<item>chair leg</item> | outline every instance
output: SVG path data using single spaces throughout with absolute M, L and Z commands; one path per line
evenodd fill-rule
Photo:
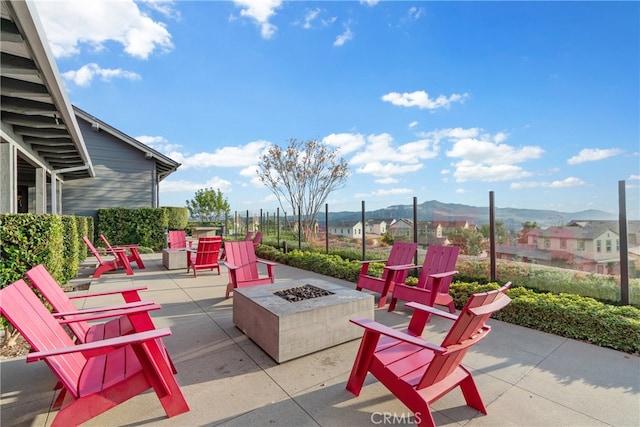
M 459 384 L 467 405 L 471 407 L 484 414 L 487 414 L 487 410 L 483 402 L 479 392 L 475 383 L 470 373 L 467 370 L 467 377 L 463 380 Z

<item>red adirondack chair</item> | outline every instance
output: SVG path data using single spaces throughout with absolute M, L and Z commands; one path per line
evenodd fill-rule
M 114 250 L 124 249 L 129 251 L 127 257 L 130 263 L 135 262 L 139 269 L 145 269 L 145 266 L 141 257 L 138 250 L 138 245 L 134 244 L 128 245 L 120 245 L 112 246 L 103 234 L 100 234 L 100 238 L 105 244 L 109 252 L 114 253 Z
M 459 385 L 467 405 L 485 414 L 487 410 L 483 403 L 470 371 L 460 364 L 470 347 L 488 335 L 490 328 L 486 322 L 492 314 L 509 304 L 510 299 L 506 294 L 510 282 L 498 290 L 472 295 L 459 315 L 457 316 L 417 303 L 408 303 L 415 310 L 407 331 L 398 331 L 365 318 L 354 319 L 350 321 L 366 329 L 364 333 L 346 388 L 357 397 L 360 393 L 368 372 L 378 379 L 388 390 L 413 412 L 417 424 L 421 426 L 436 426 L 429 405 Z M 431 313 L 455 321 L 448 333 L 440 345 L 428 343 L 421 336 L 424 327 Z
M 187 245 L 186 234 L 184 230 L 169 230 L 168 233 L 168 247 L 171 249 L 186 249 Z
M 243 240 L 247 241 L 252 240 L 253 236 L 253 231 L 247 231 L 245 235 Z
M 60 408 L 51 426 L 73 426 L 81 424 L 135 396 L 153 388 L 169 418 L 190 410 L 171 369 L 161 338 L 172 334 L 169 328 L 138 332 L 123 336 L 111 337 L 105 333 L 104 339 L 76 345 L 63 328 L 24 281 L 20 280 L 0 291 L 0 312 L 22 335 L 35 351 L 27 355 L 27 362 L 44 360 L 62 385 L 61 392 L 55 403 Z
M 455 268 L 460 249 L 458 246 L 442 246 L 430 245 L 427 250 L 424 261 L 422 265 L 416 286 L 409 286 L 398 280 L 392 295 L 388 310 L 393 311 L 398 300 L 418 302 L 433 307 L 435 304 L 447 306 L 451 314 L 455 312 L 455 306 L 452 298 L 449 294 L 449 289 L 454 275 L 458 273 Z M 416 266 L 410 266 L 406 269 L 416 268 Z
M 404 282 L 408 274 L 408 270 L 399 270 L 396 272 L 389 267 L 403 266 L 412 264 L 417 247 L 417 243 L 401 242 L 394 242 L 387 260 L 382 260 L 362 261 L 362 268 L 356 286 L 356 290 L 366 289 L 380 294 L 378 305 L 379 308 L 385 306 L 387 296 L 389 292 L 393 291 L 395 284 Z M 385 262 L 385 267 L 381 277 L 375 277 L 368 274 L 369 265 L 374 262 Z
M 192 268 L 193 270 L 194 277 L 197 277 L 197 270 L 211 269 L 210 270 L 216 269 L 220 275 L 219 256 L 222 240 L 222 236 L 216 236 L 214 237 L 203 237 L 198 240 L 198 245 L 196 249 L 187 249 L 187 274 Z
M 26 275 L 31 283 L 49 303 L 53 309 L 55 318 L 62 322 L 66 323 L 78 342 L 83 343 L 101 339 L 106 335 L 113 337 L 130 334 L 130 333 L 156 329 L 150 316 L 149 311 L 160 309 L 160 306 L 151 302 L 141 300 L 139 292 L 148 289 L 144 287 L 138 287 L 94 293 L 88 293 L 70 296 L 65 292 L 42 264 L 41 264 L 28 271 Z M 113 306 L 106 306 L 80 310 L 74 305 L 72 300 L 107 296 L 121 294 L 126 304 Z M 110 319 L 103 323 L 95 323 L 89 324 L 87 320 L 98 320 L 101 319 Z M 169 357 L 173 373 L 178 373 Z M 114 316 L 114 313 L 124 313 L 119 316 Z M 132 324 L 132 317 L 137 325 Z M 73 320 L 70 322 L 64 322 L 69 319 Z
M 55 312 L 62 318 L 75 315 L 79 311 L 73 303 L 73 299 L 99 297 L 117 294 L 121 294 L 126 305 L 96 308 L 81 311 L 85 313 L 93 312 L 98 313 L 153 304 L 141 300 L 139 291 L 146 290 L 146 287 L 140 287 L 96 293 L 74 295 L 70 296 L 62 290 L 60 286 L 43 265 L 38 265 L 25 273 L 31 283 L 49 303 Z M 96 334 L 91 329 L 100 328 L 108 328 L 120 331 L 121 336 L 133 332 L 131 322 L 127 316 L 121 316 L 120 318 L 112 319 L 106 324 L 90 324 L 84 320 L 69 323 L 69 328 L 74 334 L 78 342 L 83 343 Z M 155 329 L 153 326 L 148 329 Z
M 117 270 L 119 268 L 123 268 L 127 275 L 134 275 L 133 271 L 125 251 L 124 249 L 114 249 L 112 253 L 114 258 L 111 260 L 104 260 L 88 238 L 83 235 L 83 240 L 99 264 L 94 273 L 93 274 L 93 278 L 98 278 L 105 272 Z
M 237 288 L 274 283 L 274 268 L 278 263 L 273 262 L 257 258 L 252 241 L 248 240 L 246 241 L 229 241 L 225 242 L 225 247 L 226 259 L 224 263 L 228 269 L 229 281 L 226 291 L 226 298 L 229 298 L 230 293 Z M 261 276 L 258 269 L 258 264 L 262 264 L 266 266 L 267 270 L 267 276 Z
M 262 241 L 263 236 L 263 232 L 259 231 L 257 232 L 256 232 L 252 240 L 254 247 L 254 249 L 257 249 L 258 245 L 260 245 Z

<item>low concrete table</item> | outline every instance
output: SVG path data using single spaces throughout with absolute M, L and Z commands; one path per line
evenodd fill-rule
M 166 268 L 170 270 L 179 269 L 187 269 L 187 256 L 186 249 L 170 249 L 166 248 L 168 249 L 163 249 L 163 264 Z
M 363 329 L 348 321 L 354 317 L 374 318 L 374 296 L 319 279 L 302 279 L 281 283 L 234 289 L 233 300 L 233 323 L 277 362 L 279 363 L 362 337 Z M 306 285 L 310 285 L 333 293 L 332 295 L 318 297 L 295 302 L 288 301 L 274 294 L 275 292 Z
M 200 226 L 196 227 L 191 227 L 192 237 L 197 240 L 202 237 L 213 237 L 217 235 L 217 232 L 222 228 L 220 227 L 209 227 Z

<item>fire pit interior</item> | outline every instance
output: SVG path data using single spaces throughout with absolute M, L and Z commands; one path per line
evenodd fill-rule
M 296 302 L 310 299 L 325 296 L 333 295 L 334 293 L 311 285 L 307 284 L 301 286 L 290 288 L 279 291 L 274 292 L 274 294 L 290 302 Z

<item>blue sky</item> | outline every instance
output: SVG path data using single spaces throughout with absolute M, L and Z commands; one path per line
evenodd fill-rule
M 37 1 L 37 9 L 72 103 L 183 164 L 161 183 L 160 198 L 164 206 L 182 206 L 201 188 L 221 189 L 235 211 L 276 210 L 276 198 L 257 180 L 256 167 L 260 154 L 271 144 L 286 146 L 290 138 L 323 140 L 337 149 L 352 171 L 346 185 L 328 198 L 329 209 L 359 211 L 363 199 L 368 210 L 430 200 L 487 207 L 490 190 L 495 192 L 496 206 L 559 210 L 573 212 L 594 208 L 617 213 L 619 180 L 626 180 L 628 213 L 637 219 L 640 205 L 640 2 L 480 2 L 326 1 L 320 2 L 265 0 L 211 1 L 91 1 Z

